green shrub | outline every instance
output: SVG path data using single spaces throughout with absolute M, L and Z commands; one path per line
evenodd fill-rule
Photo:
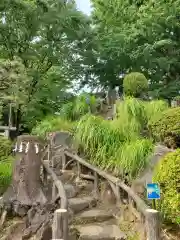
M 0 195 L 4 193 L 4 192 L 7 188 L 9 185 L 11 181 L 12 173 L 12 162 L 0 162 Z
M 147 92 L 148 86 L 148 82 L 146 78 L 142 73 L 137 72 L 133 72 L 131 73 L 126 75 L 124 79 L 123 84 L 124 94 L 127 96 L 140 97 L 142 94 L 143 93 Z
M 43 137 L 46 137 L 48 133 L 56 131 L 66 131 L 73 132 L 74 126 L 75 123 L 73 123 L 58 116 L 49 116 L 43 120 L 34 128 L 33 127 L 32 134 L 45 138 Z
M 156 182 L 160 184 L 161 192 L 161 199 L 157 201 L 158 209 L 161 210 L 164 215 L 165 218 L 173 223 L 175 223 L 180 224 L 180 149 L 179 149 L 174 152 L 168 154 L 162 159 L 161 160 L 157 166 L 154 172 L 153 181 Z
M 5 161 L 11 153 L 12 149 L 12 142 L 6 138 L 2 136 L 0 136 L 0 161 Z
M 176 107 L 178 108 L 171 108 L 166 110 L 158 117 L 152 120 L 149 124 L 149 128 L 153 137 L 155 138 L 155 140 L 163 142 L 169 147 L 171 147 L 176 148 L 180 146 L 180 107 Z

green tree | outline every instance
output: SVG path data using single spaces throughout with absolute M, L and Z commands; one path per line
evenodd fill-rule
M 148 79 L 150 79 L 150 91 L 152 96 L 157 97 L 163 97 L 170 98 L 177 95 L 178 91 L 180 90 L 179 71 L 179 53 L 180 47 L 178 39 L 179 39 L 179 26 L 178 22 L 179 16 L 179 0 L 165 2 L 164 0 L 153 1 L 143 0 L 145 1 L 116 0 L 110 1 L 96 0 L 92 0 L 93 6 L 94 7 L 93 14 L 94 23 L 96 31 L 96 36 L 99 53 L 99 59 L 98 64 L 95 65 L 95 70 L 97 73 L 101 65 L 101 72 L 99 78 L 102 79 L 102 84 L 117 84 L 119 81 L 119 73 L 138 72 L 143 72 Z M 122 80 L 119 84 L 122 85 Z
M 27 85 L 22 76 L 21 82 L 21 87 L 16 84 L 16 90 L 25 87 L 26 91 L 25 98 L 26 108 L 23 107 L 24 104 L 19 104 L 17 110 L 19 118 L 17 125 L 23 120 L 23 116 L 26 116 L 26 121 L 29 122 L 28 116 L 33 120 L 32 114 L 39 119 L 41 114 L 45 114 L 50 110 L 52 111 L 57 109 L 57 104 L 62 100 L 57 100 L 67 88 L 71 86 L 72 82 L 82 78 L 86 71 L 85 64 L 87 61 L 87 51 L 90 51 L 91 45 L 90 37 L 91 33 L 89 25 L 89 18 L 77 10 L 73 2 L 67 2 L 56 0 L 41 1 L 15 0 L 11 0 L 7 1 L 3 0 L 0 4 L 0 58 L 7 60 L 13 61 L 18 57 L 26 71 L 29 80 Z M 10 92 L 11 79 L 8 76 L 9 82 L 6 83 L 6 90 L 2 88 L 3 94 Z M 21 95 L 19 99 L 23 100 Z M 25 113 L 22 112 L 26 109 Z

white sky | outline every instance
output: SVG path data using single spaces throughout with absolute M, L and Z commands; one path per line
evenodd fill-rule
M 76 0 L 77 7 L 82 11 L 88 15 L 90 15 L 91 9 L 91 5 L 90 0 Z

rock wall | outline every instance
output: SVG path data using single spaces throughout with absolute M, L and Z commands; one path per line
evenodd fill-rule
M 173 150 L 168 148 L 163 145 L 159 144 L 156 146 L 155 147 L 154 152 L 151 156 L 149 160 L 149 164 L 139 177 L 139 178 L 134 181 L 133 180 L 132 186 L 135 191 L 136 192 L 141 194 L 144 193 L 146 186 L 147 183 L 151 183 L 152 182 L 153 172 L 155 168 L 156 164 L 157 165 L 161 158 L 163 158 L 167 153 L 175 151 Z

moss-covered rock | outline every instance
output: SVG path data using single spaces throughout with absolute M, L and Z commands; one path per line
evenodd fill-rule
M 173 223 L 175 223 L 180 224 L 180 149 L 179 149 L 174 152 L 170 153 L 169 153 L 163 158 L 161 160 L 157 166 L 154 172 L 153 181 L 158 183 L 160 184 L 161 192 L 161 199 L 157 201 L 158 209 L 163 213 L 165 218 Z
M 180 107 L 176 107 L 178 108 L 171 108 L 167 110 L 164 111 L 161 115 L 154 119 L 149 123 L 149 128 L 155 140 L 163 142 L 167 145 L 166 146 L 175 148 L 180 147 Z
M 124 79 L 123 84 L 124 94 L 127 96 L 140 97 L 143 93 L 147 92 L 148 86 L 148 82 L 146 78 L 142 73 L 137 72 L 133 72 L 131 73 L 126 75 Z

